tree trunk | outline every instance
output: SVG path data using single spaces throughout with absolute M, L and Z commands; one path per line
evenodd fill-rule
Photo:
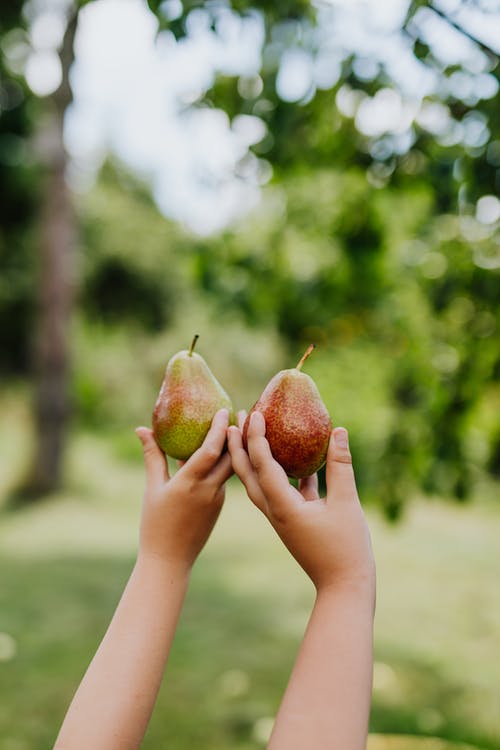
M 76 226 L 70 191 L 66 181 L 67 157 L 63 139 L 64 114 L 72 98 L 69 80 L 69 70 L 74 59 L 74 41 L 77 24 L 76 10 L 69 19 L 60 53 L 62 80 L 60 87 L 48 100 L 48 112 L 39 140 L 42 159 L 46 170 L 46 177 L 41 203 L 37 314 L 33 344 L 34 366 L 34 416 L 35 430 L 33 459 L 25 482 L 19 493 L 21 497 L 34 499 L 59 489 L 62 483 L 63 458 L 71 410 L 69 382 L 70 368 L 70 327 L 74 296 L 74 257 Z

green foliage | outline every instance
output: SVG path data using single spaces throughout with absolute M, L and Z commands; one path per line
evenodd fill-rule
M 412 39 L 412 51 L 421 68 L 435 75 L 439 83 L 425 105 L 439 105 L 449 118 L 446 134 L 436 136 L 415 122 L 409 144 L 401 153 L 392 135 L 366 136 L 335 107 L 335 95 L 343 85 L 358 102 L 393 84 L 386 68 L 368 80 L 359 74 L 355 57 L 345 57 L 340 78 L 332 90 L 316 91 L 295 103 L 280 101 L 275 79 L 283 53 L 292 47 L 306 49 L 314 59 L 321 44 L 312 15 L 299 15 L 292 24 L 285 10 L 277 17 L 263 13 L 266 31 L 260 74 L 262 81 L 255 94 L 234 77 L 219 76 L 201 104 L 223 108 L 231 118 L 239 114 L 256 114 L 267 124 L 268 135 L 252 150 L 273 165 L 273 185 L 265 191 L 261 210 L 236 231 L 198 245 L 194 254 L 197 281 L 222 309 L 231 306 L 240 309 L 250 325 L 272 325 L 280 331 L 294 356 L 310 338 L 333 350 L 374 346 L 386 370 L 380 406 L 391 414 L 380 453 L 362 436 L 361 474 L 392 518 L 398 516 L 409 494 L 419 487 L 429 493 L 442 493 L 462 500 L 469 496 L 481 470 L 496 464 L 498 434 L 484 423 L 474 423 L 474 415 L 494 398 L 493 382 L 500 367 L 497 347 L 498 224 L 483 226 L 474 216 L 477 199 L 498 192 L 498 100 L 490 95 L 470 94 L 456 86 L 457 80 L 473 80 L 480 68 L 491 90 L 498 85 L 498 56 L 457 21 L 431 3 L 411 2 L 401 32 L 402 39 Z M 475 55 L 476 72 L 465 55 L 462 63 L 443 62 L 435 43 L 428 40 L 424 15 L 469 39 Z M 484 453 L 470 451 L 470 433 L 480 434 Z M 371 379 L 371 371 L 360 352 L 359 368 Z M 354 393 L 339 392 L 338 402 L 353 401 Z M 370 433 L 360 422 L 357 434 Z
M 176 253 L 181 252 L 179 231 L 161 219 L 148 193 L 118 168 L 108 164 L 102 172 L 99 186 L 85 203 L 82 215 L 83 234 L 82 243 L 85 250 L 82 258 L 83 270 L 81 298 L 83 311 L 96 323 L 108 325 L 126 325 L 150 331 L 160 331 L 170 323 L 182 285 Z
M 249 408 L 264 384 L 282 363 L 282 346 L 274 331 L 262 327 L 249 331 L 233 305 L 221 310 L 212 295 L 201 294 L 193 273 L 193 239 L 162 217 L 141 185 L 117 167 L 108 164 L 101 174 L 98 185 L 79 201 L 78 211 L 82 228 L 80 265 L 82 280 L 80 295 L 82 303 L 73 327 L 73 387 L 76 415 L 80 424 L 114 432 L 118 426 L 126 428 L 149 420 L 166 364 L 174 352 L 188 347 L 195 332 L 200 333 L 199 350 L 222 384 L 230 391 L 236 408 Z M 115 278 L 107 291 L 95 282 L 106 277 L 110 267 L 123 269 L 123 275 Z M 145 288 L 148 294 L 137 294 L 136 290 Z
M 382 191 L 368 184 L 362 171 L 352 168 L 342 172 L 330 170 L 298 173 L 265 191 L 261 209 L 239 230 L 197 245 L 195 257 L 198 281 L 222 309 L 237 304 L 251 325 L 275 325 L 289 343 L 292 362 L 310 339 L 322 344 L 315 358 L 330 374 L 320 379 L 335 422 L 340 418 L 338 405 L 346 405 L 341 420 L 353 428 L 361 485 L 382 503 L 389 515 L 395 518 L 416 487 L 462 499 L 468 497 L 479 470 L 486 468 L 485 458 L 470 455 L 468 438 L 477 405 L 494 397 L 491 384 L 498 365 L 496 290 L 498 277 L 485 261 L 494 251 L 494 232 L 485 230 L 473 217 L 433 216 L 433 188 L 421 181 L 404 189 L 388 186 Z M 370 414 L 386 410 L 389 414 L 378 437 L 372 433 Z M 494 450 L 495 432 L 484 424 L 475 424 L 491 454 Z M 350 351 L 353 357 L 349 378 L 338 382 L 339 370 Z M 380 369 L 381 390 L 365 392 L 361 381 L 373 384 Z M 471 233 L 477 237 L 474 248 L 470 246 Z
M 457 29 L 459 14 L 446 16 L 434 3 L 411 2 L 400 35 L 422 68 L 433 73 L 437 85 L 424 104 L 439 106 L 449 119 L 443 132 L 435 132 L 414 121 L 406 147 L 400 147 L 393 133 L 371 136 L 357 129 L 356 108 L 383 88 L 399 88 L 388 67 L 379 66 L 373 76 L 364 76 L 355 56 L 346 50 L 338 80 L 325 90 L 313 90 L 299 102 L 281 101 L 275 84 L 284 52 L 293 48 L 304 50 L 316 61 L 322 49 L 321 8 L 300 0 L 280 2 L 237 0 L 228 5 L 186 1 L 180 6 L 149 0 L 161 28 L 169 28 L 178 38 L 187 34 L 189 13 L 205 13 L 214 34 L 228 7 L 238 14 L 260 13 L 265 27 L 260 76 L 247 80 L 221 72 L 195 106 L 221 107 L 232 119 L 240 113 L 260 117 L 268 132 L 252 149 L 254 157 L 265 161 L 274 174 L 257 212 L 216 238 L 191 238 L 158 215 L 147 188 L 108 163 L 96 188 L 81 203 L 80 309 L 74 329 L 76 412 L 87 425 L 120 424 L 149 412 L 152 391 L 171 352 L 183 347 L 203 321 L 205 339 L 225 376 L 221 380 L 248 409 L 273 370 L 293 363 L 310 339 L 321 345 L 312 366 L 334 415 L 350 426 L 362 487 L 382 504 L 390 517 L 397 517 L 409 496 L 417 490 L 466 499 L 487 470 L 498 476 L 500 433 L 490 414 L 498 408 L 498 222 L 481 222 L 476 214 L 478 198 L 498 193 L 500 171 L 498 98 L 490 94 L 498 83 L 498 55 L 465 29 L 457 31 L 470 40 L 473 58 L 448 63 L 426 33 L 422 13 Z M 2 190 L 0 253 L 3 269 L 0 285 L 0 368 L 17 372 L 25 371 L 35 291 L 31 237 L 37 183 L 28 159 L 11 160 L 25 148 L 32 125 L 27 91 L 1 61 L 7 91 L 22 92 L 24 98 L 0 117 L 0 186 Z M 2 35 L 21 23 L 19 3 L 0 30 Z M 353 100 L 350 116 L 338 104 L 339 91 Z M 123 396 L 133 381 L 134 395 Z

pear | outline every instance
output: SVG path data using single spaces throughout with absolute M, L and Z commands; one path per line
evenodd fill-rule
M 230 423 L 235 423 L 231 400 L 211 371 L 202 356 L 194 352 L 194 347 L 198 338 L 196 334 L 189 350 L 183 350 L 174 355 L 167 364 L 165 375 L 153 412 L 152 425 L 155 438 L 158 444 L 167 455 L 180 460 L 186 460 L 200 447 L 209 429 L 215 413 L 222 408 L 227 408 L 230 413 Z
M 316 385 L 311 377 L 301 371 L 302 366 L 315 346 L 310 345 L 296 367 L 280 371 L 271 379 L 258 400 L 249 413 L 243 428 L 243 444 L 247 448 L 247 435 L 250 417 L 255 410 L 262 413 L 266 422 L 266 435 L 273 457 L 283 468 L 288 476 L 297 479 L 307 477 L 315 473 L 325 463 L 332 425 L 329 414 L 322 400 Z

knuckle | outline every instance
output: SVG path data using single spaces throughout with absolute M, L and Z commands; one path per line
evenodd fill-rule
M 248 469 L 243 462 L 233 461 L 232 466 L 234 471 L 241 480 L 245 483 L 249 475 Z
M 258 462 L 252 465 L 257 478 L 257 480 L 261 486 L 267 486 L 267 480 L 266 482 L 267 476 L 266 468 L 262 463 Z
M 286 514 L 281 511 L 274 509 L 270 509 L 270 518 L 273 523 L 281 527 L 286 526 L 288 520 Z
M 156 454 L 156 446 L 150 443 L 145 444 L 143 450 L 145 456 L 148 457 L 152 456 Z
M 254 453 L 251 459 L 252 464 L 255 470 L 260 478 L 265 472 L 266 467 L 266 463 L 262 456 L 258 453 Z
M 208 444 L 205 448 L 204 455 L 207 460 L 211 462 L 215 462 L 220 456 L 220 452 L 216 445 Z
M 351 455 L 349 451 L 346 451 L 341 453 L 337 453 L 333 456 L 332 461 L 335 462 L 346 464 L 352 464 L 352 459 Z
M 290 514 L 288 510 L 282 506 L 280 502 L 272 504 L 269 504 L 270 517 L 273 523 L 283 528 L 289 523 L 290 518 Z
M 261 461 L 255 458 L 252 461 L 252 465 L 258 477 L 261 478 L 263 471 L 263 466 Z

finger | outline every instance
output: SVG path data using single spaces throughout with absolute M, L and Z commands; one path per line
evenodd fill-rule
M 208 475 L 207 479 L 214 483 L 217 487 L 223 485 L 234 473 L 231 456 L 227 452 L 222 455 L 219 461 Z
M 348 439 L 348 434 L 346 428 L 338 427 L 332 431 L 328 451 L 326 469 L 327 495 L 328 499 L 357 499 L 357 493 L 351 455 L 349 450 Z
M 201 446 L 188 460 L 186 464 L 198 478 L 203 478 L 209 473 L 219 460 L 223 451 L 226 439 L 226 434 L 229 418 L 229 413 L 227 409 L 222 409 L 217 412 L 213 418 L 211 426 Z
M 319 499 L 318 484 L 318 478 L 316 472 L 314 475 L 299 480 L 299 491 L 306 501 Z
M 228 432 L 228 448 L 231 456 L 233 469 L 246 488 L 247 494 L 254 504 L 266 515 L 268 515 L 268 508 L 265 496 L 261 489 L 248 455 L 243 446 L 241 433 L 239 429 L 235 427 L 229 427 Z
M 153 431 L 145 427 L 137 427 L 136 433 L 142 444 L 143 449 L 147 483 L 157 484 L 165 482 L 169 479 L 168 466 L 166 458 L 156 442 Z
M 259 484 L 267 500 L 269 508 L 273 516 L 279 520 L 284 517 L 290 506 L 296 505 L 298 497 L 302 502 L 302 497 L 289 483 L 287 475 L 278 462 L 274 460 L 265 433 L 266 428 L 264 417 L 259 411 L 252 413 L 248 433 L 248 451 L 251 463 L 256 472 Z
M 238 421 L 238 426 L 241 431 L 243 431 L 244 424 L 246 420 L 247 416 L 247 412 L 244 410 L 240 410 L 237 415 Z

